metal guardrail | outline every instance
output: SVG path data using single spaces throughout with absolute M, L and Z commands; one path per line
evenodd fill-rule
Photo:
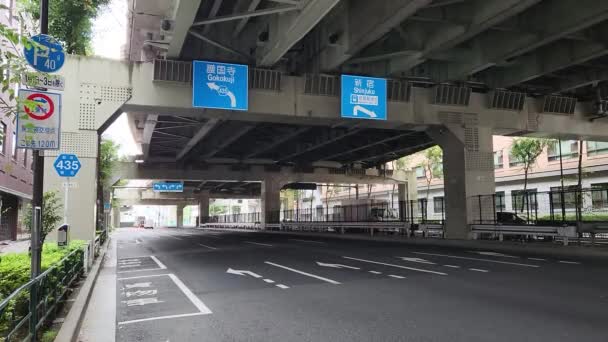
M 17 289 L 0 303 L 0 340 L 5 342 L 14 341 L 30 341 L 34 335 L 38 333 L 43 325 L 50 317 L 66 294 L 69 287 L 78 277 L 84 268 L 84 249 L 76 249 L 66 256 L 59 262 L 52 266 L 37 277 L 31 280 Z M 29 294 L 32 290 L 37 291 L 39 300 L 36 306 L 34 318 L 32 321 L 32 313 L 30 309 Z

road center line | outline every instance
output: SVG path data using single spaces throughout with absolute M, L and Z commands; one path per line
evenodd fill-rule
M 215 250 L 218 248 L 210 246 L 204 244 L 198 243 L 198 245 L 209 249 Z
M 150 255 L 150 257 L 153 261 L 157 262 L 155 263 L 161 268 L 159 269 L 164 269 L 168 268 L 155 257 L 156 256 Z
M 446 273 L 433 271 L 429 270 L 410 267 L 399 265 L 380 262 L 362 259 L 344 256 L 342 257 L 344 258 L 364 262 L 382 265 L 399 268 L 415 271 L 434 274 L 443 275 L 447 275 Z
M 452 258 L 459 259 L 470 260 L 488 262 L 503 264 L 519 266 L 536 268 L 541 267 L 537 265 L 518 263 L 512 262 L 502 261 L 487 259 L 478 258 L 466 257 L 450 255 L 420 252 L 413 252 L 411 253 L 417 254 L 433 256 Z
M 317 279 L 333 284 L 337 285 L 341 283 L 327 278 L 326 278 L 312 274 L 298 270 L 274 263 L 267 261 L 265 261 L 265 263 L 270 265 L 288 270 L 297 273 L 313 278 Z
M 324 242 L 310 240 L 296 239 L 289 239 L 289 240 L 303 242 L 310 243 L 323 244 L 327 244 Z
M 244 241 L 245 243 L 258 245 L 268 247 L 273 247 L 273 245 L 261 243 L 249 241 Z

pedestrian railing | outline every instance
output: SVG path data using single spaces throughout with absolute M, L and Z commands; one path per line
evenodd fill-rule
M 84 268 L 84 250 L 80 248 L 71 252 L 59 262 L 52 266 L 41 274 L 20 287 L 11 294 L 0 303 L 0 341 L 30 341 L 40 330 L 45 323 L 53 316 L 59 305 L 66 297 L 68 289 L 81 274 Z M 30 301 L 30 294 L 32 290 L 38 299 L 34 306 Z

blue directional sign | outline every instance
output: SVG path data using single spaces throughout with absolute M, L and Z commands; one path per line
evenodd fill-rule
M 54 167 L 57 173 L 61 177 L 75 177 L 81 168 L 81 164 L 77 156 L 73 154 L 62 154 L 57 157 L 54 163 Z
M 193 107 L 235 110 L 239 110 L 244 111 L 248 110 L 248 65 L 231 64 L 206 61 L 193 61 Z
M 65 53 L 63 47 L 56 39 L 51 36 L 43 34 L 39 34 L 31 38 L 32 41 L 39 44 L 41 46 L 36 46 L 32 45 L 24 47 L 24 54 L 29 64 L 35 69 L 42 72 L 51 73 L 60 70 L 65 61 Z
M 360 76 L 341 75 L 341 117 L 348 118 L 383 120 L 387 120 L 387 112 L 386 108 L 387 98 L 387 84 L 386 79 Z
M 158 192 L 183 192 L 184 188 L 184 186 L 182 182 L 154 182 L 153 185 L 153 191 Z

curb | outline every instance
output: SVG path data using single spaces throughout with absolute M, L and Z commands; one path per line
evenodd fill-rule
M 325 233 L 315 233 L 280 231 L 252 230 L 224 228 L 194 228 L 199 230 L 222 231 L 245 232 L 260 234 L 267 234 L 300 236 L 315 237 L 340 240 L 361 241 L 392 243 L 413 246 L 444 247 L 458 249 L 484 250 L 491 249 L 497 252 L 523 253 L 528 255 L 541 256 L 549 255 L 559 257 L 587 258 L 587 257 L 608 259 L 608 248 L 598 247 L 567 246 L 537 245 L 493 241 L 475 240 L 422 239 L 418 238 L 391 237 L 377 236 L 373 237 L 352 235 L 344 235 Z
M 80 328 L 90 300 L 91 294 L 100 272 L 102 263 L 105 258 L 108 249 L 110 245 L 111 238 L 109 235 L 105 245 L 102 249 L 99 256 L 91 268 L 89 274 L 80 290 L 76 299 L 58 333 L 54 341 L 68 341 L 77 342 Z

